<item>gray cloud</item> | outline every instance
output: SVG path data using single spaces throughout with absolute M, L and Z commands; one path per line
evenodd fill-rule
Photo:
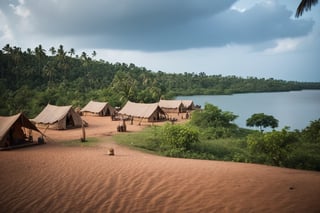
M 29 26 L 31 34 L 41 35 L 48 38 L 59 37 L 72 37 L 77 46 L 120 49 L 134 49 L 148 51 L 159 51 L 206 47 L 222 46 L 229 43 L 246 44 L 272 41 L 281 38 L 302 36 L 307 34 L 312 30 L 313 22 L 300 19 L 296 20 L 291 18 L 293 12 L 278 4 L 259 4 L 244 12 L 229 9 L 237 0 L 214 1 L 210 0 L 179 0 L 175 1 L 169 0 L 154 1 L 146 0 L 111 0 L 105 1 L 97 0 L 85 1 L 71 0 L 67 1 L 61 0 L 29 0 L 24 3 L 23 8 L 30 10 L 30 15 L 26 17 L 19 17 L 15 14 L 12 6 L 2 4 L 4 13 L 10 21 L 10 26 L 14 32 L 23 36 L 20 24 L 24 22 L 24 27 Z M 18 2 L 9 1 L 12 5 L 17 6 Z

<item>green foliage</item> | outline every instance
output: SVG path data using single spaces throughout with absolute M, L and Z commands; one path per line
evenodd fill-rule
M 182 152 L 188 150 L 189 150 L 191 145 L 196 143 L 199 142 L 199 132 L 194 128 L 189 125 L 173 125 L 169 123 L 167 123 L 162 127 L 161 142 L 161 149 L 166 151 L 169 150 L 175 150 L 178 152 Z
M 216 106 L 206 103 L 204 107 L 204 110 L 198 110 L 192 113 L 192 116 L 190 124 L 201 129 L 203 134 L 202 135 L 208 139 L 216 138 L 222 138 L 231 137 L 235 131 L 236 131 L 237 127 L 236 125 L 232 123 L 238 116 L 230 112 L 223 111 Z
M 246 150 L 246 144 L 245 140 L 241 139 L 227 138 L 226 139 L 210 140 L 204 140 L 192 146 L 192 148 L 193 152 L 198 153 L 202 153 L 203 156 L 207 156 L 203 159 L 218 160 L 230 161 L 243 162 L 248 162 L 249 155 L 247 151 Z
M 308 143 L 304 142 L 296 143 L 291 146 L 292 152 L 288 153 L 287 160 L 284 165 L 286 167 L 300 169 L 315 170 L 320 171 L 320 144 Z
M 85 51 L 78 56 L 73 48 L 68 51 L 61 45 L 57 47 L 51 47 L 48 52 L 40 45 L 34 48 L 23 51 L 18 47 L 12 47 L 7 43 L 0 52 L 0 109 L 1 115 L 9 115 L 24 111 L 28 117 L 33 117 L 40 112 L 47 103 L 65 105 L 71 104 L 82 107 L 90 100 L 108 101 L 112 106 L 122 106 L 128 100 L 147 103 L 159 101 L 160 97 L 168 99 L 178 95 L 201 95 L 226 94 L 250 92 L 285 91 L 307 89 L 320 89 L 320 83 L 314 83 L 290 82 L 272 79 L 242 78 L 234 76 L 208 75 L 204 73 L 176 73 L 152 72 L 142 67 L 138 67 L 133 64 L 117 63 L 113 64 L 100 60 L 94 60 L 96 54 L 94 50 L 91 59 Z
M 223 111 L 216 106 L 206 103 L 204 107 L 204 110 L 198 110 L 194 112 L 193 111 L 191 122 L 192 125 L 197 126 L 201 128 L 214 127 L 228 127 L 232 126 L 231 122 L 235 120 L 238 116 L 230 112 L 227 112 Z
M 302 134 L 303 141 L 306 141 L 310 143 L 315 143 L 320 144 L 320 119 L 314 121 L 312 121 L 309 126 L 308 126 L 304 129 L 303 130 L 301 134 Z
M 250 118 L 247 119 L 246 124 L 246 125 L 251 127 L 255 126 L 260 128 L 261 132 L 262 130 L 262 126 L 263 128 L 270 127 L 274 129 L 274 128 L 278 127 L 278 120 L 276 119 L 271 115 L 267 115 L 263 113 L 255 113 L 257 114 L 253 114 Z
M 159 152 L 160 150 L 160 145 L 161 141 L 160 137 L 161 133 L 161 127 L 155 126 L 150 127 L 146 128 L 142 131 L 131 133 L 129 133 L 117 134 L 112 137 L 119 143 L 128 146 L 135 147 L 139 149 L 142 149 L 154 152 Z
M 248 147 L 249 151 L 251 152 L 253 161 L 255 161 L 255 155 L 258 155 L 259 162 L 262 158 L 265 163 L 278 166 L 283 166 L 285 161 L 287 160 L 288 153 L 291 151 L 290 145 L 298 140 L 295 133 L 290 132 L 285 128 L 281 131 L 275 131 L 264 133 L 258 133 L 250 134 L 247 139 Z
M 185 136 L 183 141 L 188 145 L 177 145 L 170 137 L 169 142 L 165 142 L 162 136 L 164 132 L 164 127 L 160 127 L 155 126 L 153 127 L 147 128 L 140 132 L 135 133 L 119 134 L 112 137 L 119 143 L 129 146 L 137 147 L 137 148 L 151 151 L 163 155 L 173 157 L 190 158 L 212 160 L 224 160 L 242 162 L 249 162 L 249 154 L 246 148 L 246 141 L 243 139 L 236 139 L 230 138 L 215 140 L 196 140 L 197 142 L 190 143 Z M 190 126 L 179 125 L 175 125 L 167 124 L 171 126 L 169 126 L 165 127 L 167 129 L 171 129 L 167 132 L 174 133 L 176 129 L 184 129 L 181 131 L 186 131 Z M 173 130 L 169 127 L 172 126 L 175 130 Z
M 300 132 L 290 132 L 287 128 L 277 131 L 263 133 L 258 131 L 239 131 L 236 138 L 230 137 L 229 138 L 209 139 L 204 135 L 203 131 L 200 132 L 198 142 L 190 143 L 184 136 L 181 143 L 178 143 L 170 137 L 166 143 L 164 140 L 168 135 L 176 133 L 178 128 L 184 131 L 191 127 L 188 125 L 176 125 L 166 124 L 169 125 L 165 127 L 153 126 L 140 132 L 114 135 L 114 139 L 119 143 L 124 144 L 142 149 L 147 150 L 163 155 L 172 157 L 191 158 L 211 160 L 219 160 L 241 162 L 249 162 L 272 165 L 299 169 L 320 170 L 320 144 L 302 140 L 304 138 Z M 167 131 L 167 136 L 163 137 L 164 131 Z

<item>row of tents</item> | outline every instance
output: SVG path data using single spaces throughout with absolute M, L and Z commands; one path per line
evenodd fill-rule
M 123 118 L 127 118 L 141 122 L 155 122 L 168 119 L 168 113 L 180 113 L 190 111 L 196 108 L 193 101 L 177 100 L 161 100 L 157 103 L 146 104 L 144 103 L 136 103 L 129 101 L 126 104 L 119 112 L 107 102 L 90 101 L 87 105 L 78 112 L 76 112 L 72 106 L 57 106 L 49 104 L 34 118 L 29 120 L 22 113 L 12 116 L 0 116 L 0 147 L 4 147 L 9 145 L 17 145 L 27 141 L 32 142 L 32 138 L 30 138 L 30 132 L 34 130 L 35 131 L 41 133 L 37 127 L 44 128 L 56 129 L 60 130 L 79 127 L 85 124 L 80 115 L 103 116 L 119 116 Z

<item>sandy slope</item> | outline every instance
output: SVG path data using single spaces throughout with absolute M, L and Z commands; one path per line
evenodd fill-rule
M 56 131 L 49 130 L 45 133 L 52 139 L 45 145 L 9 151 L 0 152 L 0 212 L 320 212 L 320 173 L 272 167 L 260 165 L 225 162 L 167 158 L 151 155 L 132 150 L 115 144 L 108 135 L 115 133 L 117 122 L 111 122 L 109 118 L 87 118 L 88 123 L 96 122 L 85 130 L 88 136 L 100 136 L 106 141 L 97 147 L 63 147 L 59 141 L 66 139 L 76 139 L 81 137 L 81 130 Z M 107 150 L 110 146 L 115 149 L 116 156 L 107 156 Z M 140 130 L 142 126 L 128 125 L 129 132 Z

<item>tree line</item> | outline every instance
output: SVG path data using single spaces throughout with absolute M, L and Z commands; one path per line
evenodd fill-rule
M 0 93 L 1 97 L 0 110 L 0 115 L 11 115 L 23 111 L 28 117 L 32 117 L 39 113 L 48 103 L 56 105 L 72 105 L 76 107 L 83 107 L 89 100 L 107 101 L 114 106 L 123 106 L 127 100 L 146 103 L 157 102 L 160 98 L 170 99 L 178 95 L 208 95 L 259 92 L 286 91 L 306 89 L 320 89 L 320 82 L 301 82 L 251 77 L 244 78 L 235 76 L 209 75 L 203 72 L 197 73 L 167 73 L 160 71 L 151 71 L 133 64 L 119 63 L 113 63 L 96 59 L 97 54 L 94 50 L 90 55 L 84 52 L 77 54 L 74 48 L 66 50 L 63 45 L 45 50 L 40 44 L 33 49 L 29 48 L 25 50 L 18 47 L 7 44 L 0 51 Z

